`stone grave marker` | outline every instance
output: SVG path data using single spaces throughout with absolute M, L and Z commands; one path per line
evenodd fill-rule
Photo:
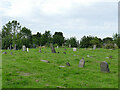
M 76 51 L 76 48 L 73 48 L 73 51 Z
M 55 48 L 54 50 L 53 44 L 50 44 L 52 53 L 56 53 Z
M 110 72 L 109 67 L 107 62 L 104 61 L 100 63 L 101 72 Z
M 68 66 L 70 66 L 70 63 L 68 62 L 65 64 Z
M 26 51 L 26 48 L 24 44 L 23 47 L 23 51 Z
M 50 61 L 46 60 L 40 60 L 40 61 L 48 63 L 50 63 Z
M 2 54 L 7 54 L 7 52 L 3 52 Z
M 79 63 L 79 67 L 84 67 L 85 66 L 85 62 L 84 58 L 82 58 Z
M 55 48 L 60 48 L 58 46 Z
M 71 48 L 71 44 L 69 44 L 69 48 Z
M 94 45 L 93 48 L 94 51 L 96 49 L 96 45 Z
M 29 52 L 29 48 L 27 48 L 27 52 Z
M 8 46 L 8 50 L 11 50 L 9 48 Z
M 66 52 L 62 52 L 65 54 L 66 54 Z

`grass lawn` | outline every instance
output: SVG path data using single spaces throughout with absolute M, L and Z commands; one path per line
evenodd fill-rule
M 10 54 L 10 50 L 3 50 L 2 52 L 6 51 L 8 53 L 2 55 L 2 69 L 3 67 L 2 76 L 2 87 L 5 88 L 54 88 L 58 87 L 63 88 L 118 88 L 118 50 L 98 49 L 94 50 L 88 49 L 87 50 L 83 49 L 77 49 L 76 53 L 75 51 L 73 52 L 72 48 L 66 48 L 67 50 L 65 51 L 64 48 L 56 48 L 57 52 L 59 51 L 60 53 L 52 53 L 50 48 L 42 48 L 42 53 L 39 53 L 39 48 L 35 48 L 37 49 L 29 49 L 29 53 L 26 52 L 21 50 L 12 50 L 13 55 Z M 104 73 L 100 72 L 100 62 L 103 62 L 101 61 L 106 61 L 109 65 L 110 73 Z M 79 63 L 79 62 L 81 58 L 84 58 L 85 62 L 85 67 L 83 68 L 78 67 Z M 50 61 L 50 63 L 46 63 L 39 60 L 46 60 Z M 67 62 L 69 62 L 71 66 L 66 66 L 66 61 Z M 110 56 L 110 54 L 113 58 L 111 59 L 105 58 Z M 88 58 L 87 55 L 94 56 Z M 64 66 L 66 67 L 58 67 L 60 66 Z M 66 52 L 66 54 L 62 53 Z

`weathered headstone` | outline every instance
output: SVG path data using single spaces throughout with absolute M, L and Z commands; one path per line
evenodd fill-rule
M 101 72 L 109 72 L 109 67 L 107 63 L 107 62 L 104 61 L 100 63 Z
M 84 58 L 82 58 L 79 63 L 79 67 L 84 67 L 85 66 L 85 62 Z
M 71 44 L 69 44 L 69 48 L 71 48 Z
M 2 54 L 7 54 L 7 52 L 3 52 Z
M 76 48 L 73 48 L 73 51 L 76 51 Z
M 23 51 L 26 51 L 26 48 L 24 44 L 23 47 Z
M 56 53 L 55 48 L 54 50 L 53 44 L 50 44 L 52 53 Z
M 27 52 L 29 52 L 29 48 L 27 48 Z
M 40 60 L 40 61 L 48 63 L 51 63 L 47 60 Z
M 96 49 L 96 45 L 94 45 L 93 48 L 94 51 Z
M 70 66 L 70 63 L 68 62 L 65 64 L 68 66 Z

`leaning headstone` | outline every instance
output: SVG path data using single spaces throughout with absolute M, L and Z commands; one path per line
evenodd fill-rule
M 109 67 L 107 63 L 107 62 L 104 61 L 100 63 L 101 72 L 109 72 Z
M 84 67 L 85 66 L 85 62 L 84 58 L 82 58 L 79 63 L 79 67 Z
M 27 52 L 29 52 L 29 49 L 27 47 Z
M 73 48 L 73 51 L 76 51 L 76 48 Z
M 56 52 L 54 48 L 52 43 L 51 46 L 50 44 L 52 53 L 56 53 Z
M 68 66 L 70 66 L 70 63 L 68 62 L 65 64 Z
M 93 48 L 94 51 L 96 49 L 96 45 L 94 45 Z
M 2 54 L 7 54 L 7 52 L 3 52 Z
M 24 44 L 23 47 L 23 51 L 26 51 L 26 48 Z

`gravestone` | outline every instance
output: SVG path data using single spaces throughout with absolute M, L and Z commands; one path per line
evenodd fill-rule
M 66 54 L 66 52 L 62 52 L 65 54 Z
M 69 48 L 71 48 L 71 44 L 69 44 Z
M 8 50 L 11 50 L 9 48 L 8 46 Z
M 39 51 L 41 54 L 41 47 Z
M 23 47 L 23 51 L 26 51 L 26 48 L 24 44 Z
M 52 53 L 56 53 L 55 48 L 54 50 L 53 44 L 50 44 Z
M 3 52 L 2 54 L 7 54 L 7 52 Z
M 93 48 L 94 51 L 96 49 L 96 45 L 94 45 Z
M 55 48 L 60 48 L 58 46 Z
M 84 67 L 85 66 L 85 62 L 84 58 L 82 58 L 79 63 L 79 67 Z
M 100 63 L 101 72 L 109 72 L 109 67 L 107 63 L 107 62 L 104 61 Z
M 70 66 L 70 63 L 68 62 L 65 64 L 68 66 Z
M 73 48 L 73 51 L 76 51 L 76 48 Z
M 40 61 L 48 63 L 50 63 L 50 61 L 46 60 L 40 60 Z
M 27 48 L 27 52 L 29 52 L 29 48 Z

